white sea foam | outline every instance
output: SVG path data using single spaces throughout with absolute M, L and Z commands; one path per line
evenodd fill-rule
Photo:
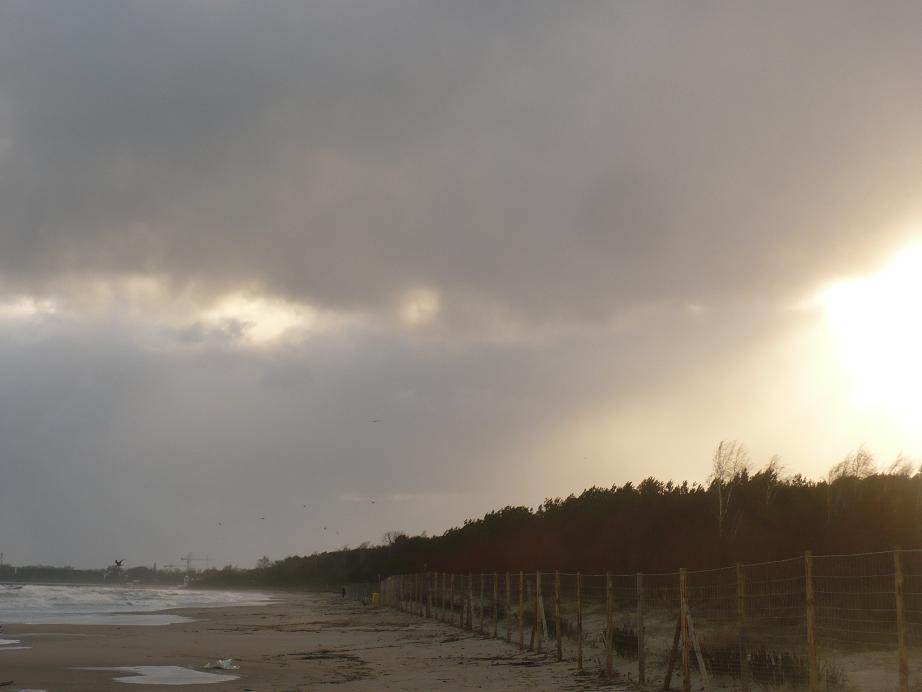
M 266 601 L 270 598 L 262 594 L 224 591 L 201 591 L 197 590 L 112 586 L 27 585 L 18 588 L 0 587 L 0 623 L 43 624 L 81 624 L 156 625 L 182 621 L 187 618 L 172 614 L 152 614 L 156 611 L 177 608 L 213 607 L 254 604 Z

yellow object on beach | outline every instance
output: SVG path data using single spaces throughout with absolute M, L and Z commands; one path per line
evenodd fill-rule
M 371 603 L 372 607 L 380 607 L 380 592 L 372 592 L 371 597 Z

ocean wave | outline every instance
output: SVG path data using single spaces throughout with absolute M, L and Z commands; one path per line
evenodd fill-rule
M 108 586 L 81 586 L 31 585 L 26 584 L 18 588 L 0 587 L 0 623 L 25 622 L 36 617 L 46 621 L 49 616 L 128 613 L 141 613 L 178 608 L 214 607 L 260 603 L 272 599 L 262 594 L 225 591 L 200 591 L 187 589 Z

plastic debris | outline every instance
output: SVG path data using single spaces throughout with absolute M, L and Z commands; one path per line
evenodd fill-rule
M 238 670 L 240 669 L 239 665 L 234 664 L 234 659 L 230 658 L 225 659 L 219 659 L 216 661 L 207 663 L 204 667 L 207 669 Z

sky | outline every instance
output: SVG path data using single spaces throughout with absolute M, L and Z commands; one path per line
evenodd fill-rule
M 922 6 L 915 2 L 614 2 L 538 0 L 318 0 L 311 2 L 8 0 L 0 4 L 0 550 L 15 564 L 168 564 L 191 552 L 222 566 L 380 541 L 386 530 L 437 533 L 494 509 L 646 478 L 707 481 L 713 450 L 722 438 L 742 441 L 756 469 L 777 453 L 787 473 L 817 478 L 861 444 L 885 467 L 899 454 L 922 461 L 922 327 L 915 326 L 922 301 L 922 43 Z

